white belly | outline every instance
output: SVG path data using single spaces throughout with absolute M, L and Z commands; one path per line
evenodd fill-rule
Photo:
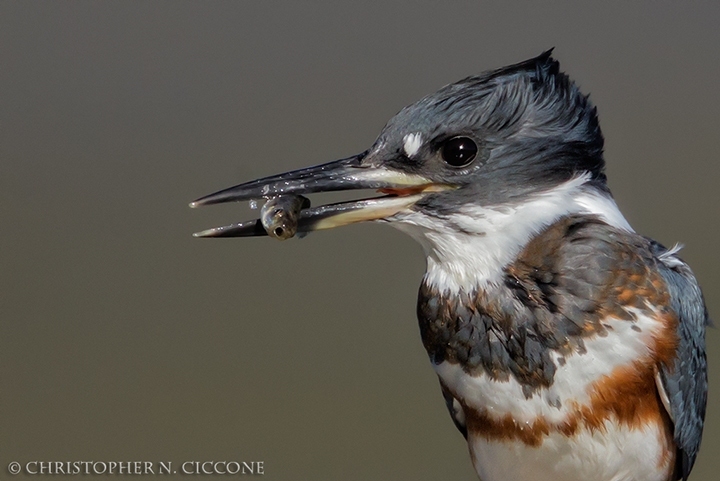
M 564 363 L 558 363 L 553 384 L 548 388 L 542 388 L 527 398 L 521 384 L 512 377 L 506 380 L 495 380 L 484 374 L 473 376 L 464 372 L 460 365 L 444 362 L 434 367 L 444 386 L 463 405 L 497 422 L 509 417 L 522 430 L 524 425 L 531 431 L 536 420 L 543 419 L 551 428 L 528 444 L 522 442 L 522 436 L 488 437 L 473 431 L 469 422 L 468 443 L 475 468 L 482 481 L 667 481 L 672 467 L 674 449 L 659 414 L 639 427 L 617 422 L 612 416 L 596 429 L 579 422 L 576 430 L 566 436 L 560 427 L 572 419 L 580 419 L 578 408 L 590 402 L 594 384 L 610 377 L 616 371 L 650 355 L 650 344 L 663 326 L 655 318 L 639 314 L 634 323 L 609 319 L 604 323 L 611 328 L 607 336 L 587 339 L 585 355 L 569 355 Z
M 556 432 L 548 435 L 540 446 L 532 447 L 517 441 L 488 441 L 484 436 L 468 436 L 468 442 L 474 466 L 482 481 L 668 481 L 672 459 L 667 454 L 663 433 L 658 425 L 650 424 L 640 431 L 606 422 L 606 431 L 582 429 L 573 436 L 568 437 Z

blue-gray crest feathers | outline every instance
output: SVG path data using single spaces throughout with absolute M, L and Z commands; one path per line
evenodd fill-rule
M 497 161 L 531 175 L 536 182 L 547 179 L 547 183 L 557 183 L 583 172 L 590 173 L 592 179 L 603 185 L 605 181 L 603 151 L 604 140 L 599 126 L 597 110 L 569 77 L 560 71 L 559 62 L 553 58 L 549 49 L 541 55 L 523 62 L 474 76 L 452 83 L 406 107 L 388 122 L 378 140 L 378 144 L 388 144 L 400 153 L 402 148 L 401 139 L 409 133 L 419 133 L 431 145 L 455 135 L 469 135 L 479 140 Z

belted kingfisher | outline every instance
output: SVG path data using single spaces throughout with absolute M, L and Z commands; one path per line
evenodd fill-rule
M 422 245 L 428 261 L 420 289 L 417 311 L 421 336 L 453 421 L 467 441 L 474 469 L 483 481 L 660 481 L 687 479 L 699 450 L 707 399 L 705 332 L 709 319 L 700 288 L 688 265 L 672 250 L 636 233 L 621 214 L 606 184 L 603 140 L 596 109 L 564 73 L 548 51 L 532 59 L 453 83 L 401 110 L 388 122 L 371 148 L 361 154 L 329 163 L 248 182 L 196 200 L 191 206 L 276 196 L 356 189 L 374 189 L 385 195 L 305 209 L 300 212 L 299 234 L 364 221 L 385 222 L 409 234 Z M 199 232 L 200 237 L 234 237 L 266 235 L 259 220 Z

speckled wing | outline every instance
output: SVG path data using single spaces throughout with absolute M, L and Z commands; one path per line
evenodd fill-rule
M 663 368 L 660 372 L 660 389 L 664 391 L 668 404 L 669 413 L 674 423 L 674 437 L 678 452 L 677 461 L 676 478 L 686 480 L 694 464 L 700 444 L 706 408 L 708 383 L 705 344 L 705 329 L 710 322 L 702 293 L 694 276 L 688 265 L 658 243 L 652 242 L 652 248 L 659 261 L 658 268 L 668 287 L 672 308 L 678 316 L 678 354 L 671 368 Z

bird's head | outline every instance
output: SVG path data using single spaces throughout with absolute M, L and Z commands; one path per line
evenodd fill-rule
M 609 196 L 605 184 L 602 136 L 595 108 L 560 69 L 549 50 L 535 58 L 451 84 L 403 109 L 388 122 L 372 146 L 365 152 L 345 159 L 249 182 L 197 199 L 192 206 L 244 200 L 287 194 L 299 194 L 356 189 L 375 189 L 386 195 L 380 197 L 317 207 L 302 212 L 298 232 L 307 232 L 363 221 L 386 221 L 408 232 L 423 244 L 431 261 L 442 262 L 460 244 L 472 250 L 486 248 L 472 240 L 505 231 L 517 245 L 552 218 L 573 210 L 574 198 L 602 204 Z M 264 235 L 258 222 L 253 221 L 198 233 L 204 237 Z M 496 236 L 496 242 L 503 241 L 503 235 Z M 506 257 L 493 252 L 492 257 Z

